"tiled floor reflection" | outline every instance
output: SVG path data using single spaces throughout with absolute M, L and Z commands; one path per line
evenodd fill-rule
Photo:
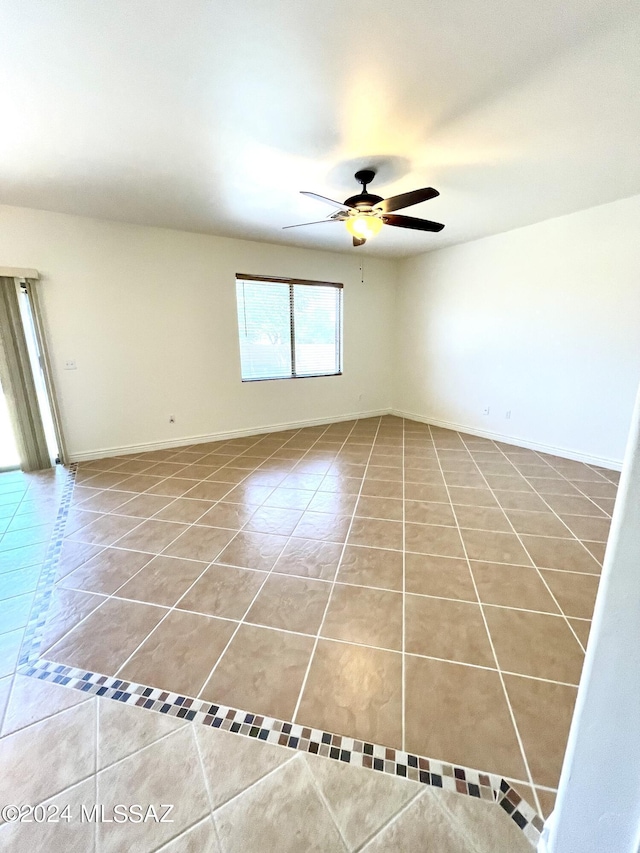
M 49 660 L 111 675 L 498 774 L 517 781 L 524 796 L 548 810 L 557 784 L 616 490 L 615 472 L 397 418 L 383 417 L 80 464 L 42 654 Z M 14 553 L 23 574 L 41 545 L 14 537 L 0 557 Z

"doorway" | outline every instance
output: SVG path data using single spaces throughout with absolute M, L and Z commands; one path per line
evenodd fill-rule
M 54 393 L 50 375 L 42 325 L 35 287 L 35 281 L 2 275 L 0 284 L 0 472 L 21 469 L 28 471 L 50 467 L 61 462 L 61 439 Z

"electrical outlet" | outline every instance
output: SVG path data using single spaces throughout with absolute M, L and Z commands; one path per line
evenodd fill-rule
M 490 411 L 490 407 L 488 406 L 486 406 L 483 410 L 483 414 L 485 415 L 489 415 Z
M 169 422 L 170 424 L 174 424 L 175 422 L 175 415 L 169 415 Z
M 507 410 L 505 414 L 505 418 L 508 419 L 512 418 L 511 417 L 511 410 Z
M 64 369 L 67 370 L 73 370 L 77 369 L 76 361 L 74 359 L 70 359 L 65 361 L 64 365 Z

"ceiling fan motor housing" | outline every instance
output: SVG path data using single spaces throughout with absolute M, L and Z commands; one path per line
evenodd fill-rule
M 372 182 L 376 174 L 374 170 L 368 169 L 364 169 L 355 173 L 355 179 L 363 186 L 363 191 L 359 194 L 346 199 L 344 203 L 347 206 L 363 209 L 369 209 L 384 200 L 383 198 L 366 192 L 367 185 Z

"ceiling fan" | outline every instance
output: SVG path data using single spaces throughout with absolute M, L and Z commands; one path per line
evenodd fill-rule
M 385 199 L 367 192 L 367 187 L 374 179 L 376 172 L 372 169 L 364 169 L 355 173 L 355 178 L 362 186 L 361 192 L 347 199 L 342 203 L 311 192 L 302 191 L 302 194 L 338 208 L 337 212 L 323 220 L 284 227 L 285 229 L 317 224 L 321 222 L 343 221 L 353 238 L 353 246 L 363 245 L 367 239 L 378 233 L 384 224 L 421 231 L 438 232 L 444 228 L 443 224 L 413 217 L 393 214 L 392 211 L 402 209 L 437 197 L 440 193 L 432 187 L 418 189 Z

